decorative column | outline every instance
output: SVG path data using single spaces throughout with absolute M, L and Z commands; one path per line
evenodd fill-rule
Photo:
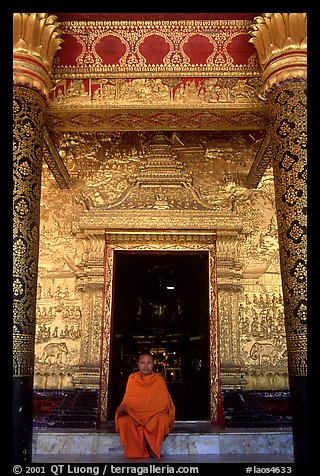
M 42 13 L 13 13 L 13 20 L 13 187 L 13 394 L 13 463 L 30 463 L 32 458 L 33 392 L 34 349 L 35 335 L 37 280 L 39 241 L 40 201 L 43 146 L 45 127 L 45 110 L 51 83 L 49 76 L 54 56 L 62 41 L 55 17 Z
M 79 237 L 84 247 L 84 251 L 79 267 L 82 271 L 77 273 L 77 291 L 82 292 L 82 324 L 81 335 L 80 362 L 74 377 L 75 383 L 75 387 L 83 388 L 84 385 L 95 389 L 99 389 L 100 379 L 100 358 L 101 336 L 101 317 L 103 313 L 104 271 L 104 254 L 105 240 L 104 231 L 94 230 L 83 230 L 83 233 L 79 232 Z
M 246 381 L 244 378 L 240 360 L 240 334 L 238 310 L 239 308 L 239 301 L 243 295 L 243 288 L 241 284 L 242 278 L 241 245 L 244 237 L 236 229 L 233 234 L 217 233 L 217 264 L 219 307 L 219 319 L 221 382 L 221 389 L 236 388 L 240 389 L 245 385 Z
M 272 158 L 275 187 L 276 208 L 278 227 L 281 271 L 283 291 L 288 360 L 289 381 L 292 405 L 294 454 L 295 462 L 302 463 L 307 462 L 307 307 L 307 159 L 306 155 L 307 135 L 306 83 L 307 71 L 307 22 L 305 13 L 267 13 L 257 17 L 251 31 L 252 36 L 250 40 L 256 47 L 262 69 L 262 77 L 263 87 L 261 96 L 268 104 L 270 126 L 269 131 L 273 152 Z

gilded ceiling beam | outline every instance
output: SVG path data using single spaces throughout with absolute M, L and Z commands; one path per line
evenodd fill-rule
M 250 31 L 252 38 L 248 41 L 254 45 L 258 54 L 260 63 L 262 70 L 262 89 L 260 97 L 264 100 L 275 87 L 284 82 L 290 80 L 306 80 L 307 74 L 307 17 L 306 13 L 265 13 L 254 19 L 254 23 L 251 27 Z

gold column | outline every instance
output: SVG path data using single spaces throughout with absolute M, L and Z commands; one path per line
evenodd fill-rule
M 41 170 L 42 166 L 42 148 L 44 144 L 45 116 L 45 109 L 49 91 L 51 87 L 50 74 L 53 58 L 61 42 L 56 17 L 41 13 L 13 13 L 13 182 L 14 186 L 13 193 L 13 378 L 14 414 L 14 463 L 31 462 L 32 450 L 32 418 L 33 380 L 37 277 L 39 237 Z
M 306 84 L 307 72 L 307 18 L 305 13 L 266 13 L 256 18 L 251 30 L 252 37 L 249 41 L 254 44 L 257 50 L 262 70 L 262 86 L 261 97 L 268 103 L 270 141 L 273 145 L 274 155 L 272 159 L 274 173 L 276 208 L 278 227 L 281 269 L 283 290 L 290 388 L 292 401 L 294 454 L 296 462 L 306 462 L 307 452 L 306 443 L 307 439 L 306 416 L 307 403 L 306 386 L 307 364 L 307 184 L 307 131 Z

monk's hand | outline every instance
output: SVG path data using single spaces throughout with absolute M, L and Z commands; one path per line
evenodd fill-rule
M 117 409 L 118 416 L 122 416 L 127 415 L 127 411 L 125 406 L 124 404 L 120 404 L 118 408 Z

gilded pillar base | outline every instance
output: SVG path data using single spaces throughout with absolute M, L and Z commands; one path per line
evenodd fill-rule
M 30 438 L 30 428 L 32 431 L 33 421 L 33 376 L 22 376 L 13 378 L 13 435 L 14 439 L 13 444 L 13 463 L 18 464 L 28 463 L 31 461 L 32 449 L 32 438 Z

